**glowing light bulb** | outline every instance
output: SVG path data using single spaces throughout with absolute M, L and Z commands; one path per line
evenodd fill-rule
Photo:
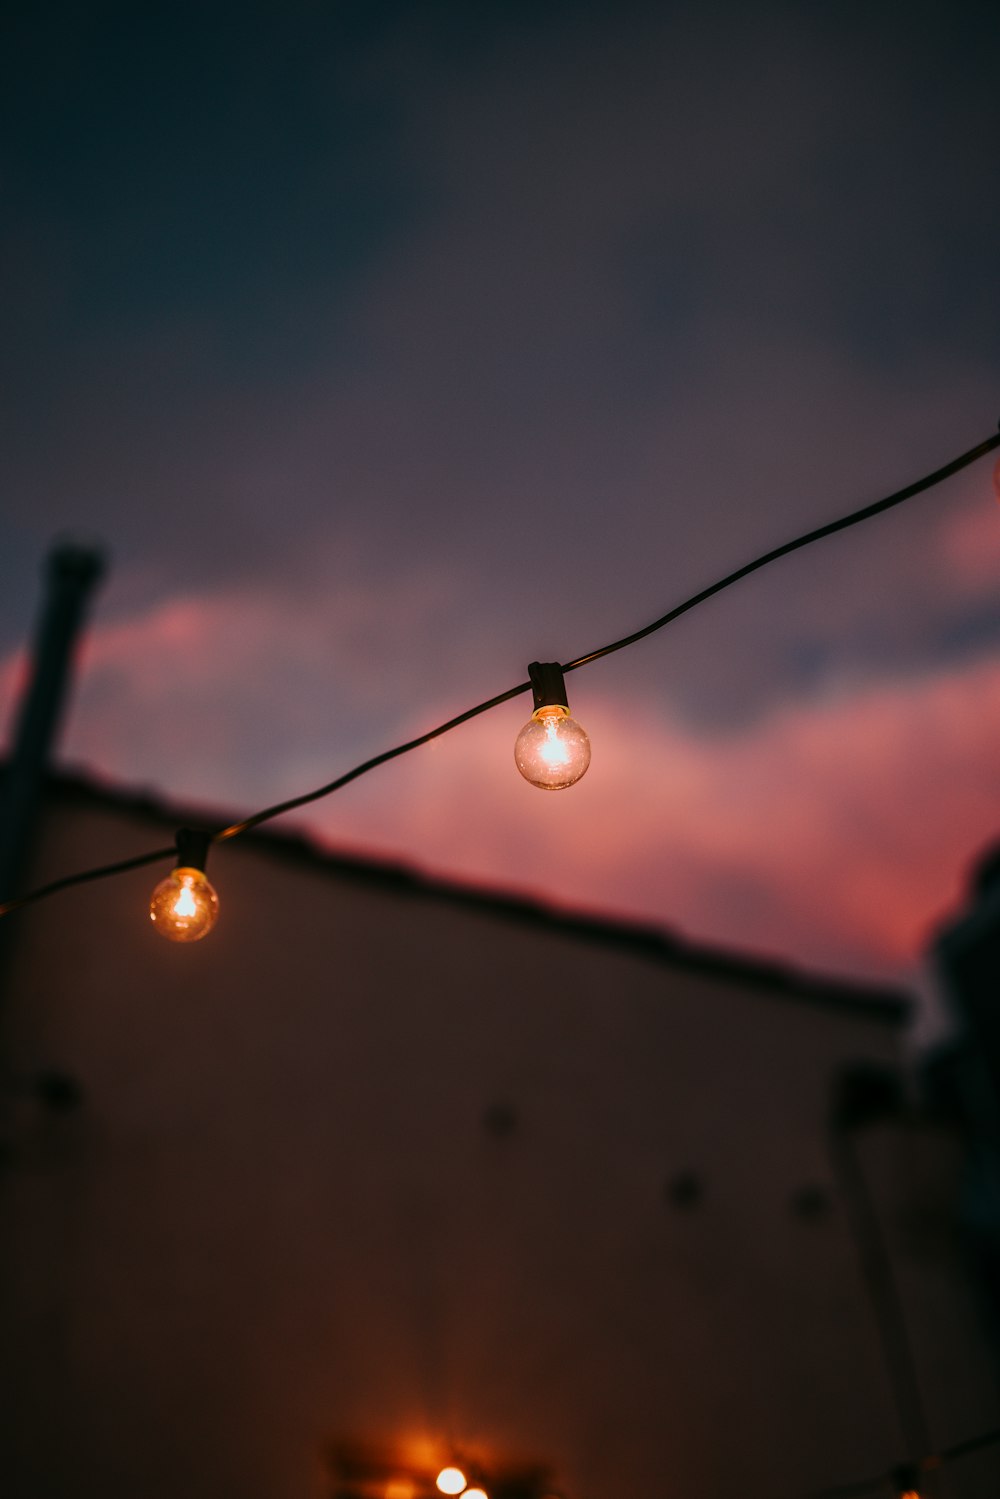
M 580 779 L 589 766 L 591 754 L 589 739 L 585 731 L 569 714 L 563 670 L 559 664 L 532 662 L 528 669 L 533 695 L 534 711 L 532 717 L 519 734 L 515 744 L 515 761 L 520 772 L 530 783 L 541 789 L 552 790 L 565 789 Z
M 473 1487 L 465 1490 L 461 1499 L 490 1499 L 486 1492 L 480 1487 Z
M 519 734 L 515 744 L 515 760 L 519 771 L 530 783 L 541 789 L 555 790 L 568 788 L 581 778 L 590 764 L 591 754 L 590 741 L 585 731 L 569 714 L 568 708 L 556 705 L 546 705 L 538 708 Z
M 461 1495 L 466 1487 L 466 1479 L 464 1473 L 458 1468 L 451 1465 L 442 1469 L 438 1474 L 436 1480 L 436 1486 L 441 1493 L 448 1495 Z
M 214 926 L 219 914 L 219 901 L 215 890 L 202 869 L 180 866 L 154 888 L 150 904 L 150 917 L 157 932 L 171 941 L 190 942 L 202 939 Z

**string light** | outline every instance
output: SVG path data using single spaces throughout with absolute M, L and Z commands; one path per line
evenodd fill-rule
M 1000 433 L 993 435 L 933 472 L 880 500 L 804 534 L 760 556 L 683 601 L 661 617 L 629 635 L 561 665 L 563 675 L 626 648 L 661 629 L 711 597 L 781 557 L 884 512 L 937 485 L 1000 446 Z M 439 737 L 472 719 L 532 689 L 530 679 L 475 706 L 423 734 L 374 756 L 325 785 L 269 807 L 212 834 L 211 842 L 220 842 L 240 835 L 265 822 L 328 796 L 372 770 Z M 0 917 L 20 908 L 78 884 L 109 877 L 167 857 L 171 851 L 156 850 L 118 863 L 88 869 L 62 878 L 0 903 Z
M 181 829 L 176 840 L 177 866 L 154 888 L 149 915 L 158 933 L 176 942 L 201 940 L 216 924 L 219 900 L 204 871 L 209 845 L 235 837 L 264 822 L 333 793 L 378 766 L 415 749 L 528 690 L 533 691 L 534 713 L 519 735 L 514 752 L 518 767 L 529 782 L 544 789 L 562 789 L 578 781 L 590 764 L 590 744 L 585 732 L 569 715 L 564 675 L 640 641 L 736 582 L 787 554 L 881 513 L 933 487 L 1000 446 L 998 433 L 921 479 L 876 502 L 773 549 L 700 591 L 642 629 L 567 663 L 531 663 L 528 681 L 492 697 L 416 738 L 373 757 L 324 786 L 265 809 L 212 834 Z M 891 1483 L 899 1499 L 919 1499 L 918 1474 L 1000 1442 L 1000 1429 L 986 1432 L 886 1474 L 814 1493 L 810 1499 L 845 1499 Z M 133 870 L 168 857 L 174 849 L 154 851 L 59 878 L 21 896 L 0 903 L 0 917 L 67 888 Z M 489 1499 L 482 1487 L 466 1488 L 466 1477 L 458 1467 L 444 1467 L 434 1480 L 440 1493 L 465 1499 Z M 1000 461 L 993 469 L 993 487 L 1000 501 Z
M 173 942 L 186 943 L 200 940 L 212 930 L 219 915 L 219 899 L 205 872 L 205 865 L 211 839 L 209 834 L 183 829 L 177 833 L 177 867 L 154 888 L 150 903 L 150 918 L 158 934 Z
M 563 672 L 558 664 L 533 662 L 528 667 L 534 702 L 534 712 L 517 737 L 514 750 L 515 762 L 522 776 L 533 785 L 544 790 L 566 789 L 577 782 L 589 767 L 591 756 L 590 740 L 582 727 L 570 716 Z
M 1000 1444 L 1000 1429 L 994 1429 L 923 1457 L 917 1462 L 906 1462 L 866 1477 L 794 1495 L 785 1495 L 785 1499 L 887 1499 L 926 1499 L 929 1490 L 921 1487 L 921 1476 L 936 1471 L 970 1453 Z M 337 1487 L 344 1499 L 363 1499 L 371 1494 L 377 1478 L 383 1499 L 413 1499 L 413 1495 L 428 1493 L 427 1472 L 399 1472 L 386 1482 L 382 1463 L 370 1475 L 352 1459 L 346 1476 L 348 1481 Z M 489 1499 L 488 1477 L 476 1467 L 472 1484 L 462 1468 L 450 1463 L 437 1473 L 434 1483 L 439 1493 L 454 1499 Z M 537 1496 L 541 1499 L 566 1499 L 566 1491 L 548 1487 L 547 1474 L 540 1470 L 531 1473 L 507 1474 L 507 1482 L 495 1471 L 493 1475 L 499 1491 Z
M 455 1466 L 447 1466 L 440 1471 L 435 1480 L 436 1486 L 441 1493 L 451 1496 L 461 1495 L 466 1488 L 466 1479 L 462 1470 Z

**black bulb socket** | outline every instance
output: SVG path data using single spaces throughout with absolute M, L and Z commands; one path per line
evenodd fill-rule
M 212 841 L 210 833 L 182 827 L 176 834 L 177 860 L 177 867 L 194 869 L 204 872 L 207 864 L 208 851 Z
M 531 662 L 528 668 L 529 676 L 532 688 L 534 712 L 546 707 L 558 707 L 568 711 L 568 700 L 563 671 L 558 663 Z
M 900 1499 L 908 1499 L 908 1496 L 918 1493 L 919 1472 L 916 1465 L 905 1463 L 897 1466 L 892 1472 L 893 1486 Z

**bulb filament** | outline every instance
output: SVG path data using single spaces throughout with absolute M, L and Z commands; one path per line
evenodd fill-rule
M 541 709 L 538 715 L 545 728 L 545 738 L 539 749 L 539 753 L 544 762 L 551 767 L 568 764 L 569 756 L 567 748 L 559 736 L 559 724 L 564 715 L 559 709 L 546 711 Z
M 188 918 L 197 915 L 197 907 L 189 884 L 185 884 L 181 890 L 174 904 L 174 914 L 179 917 Z

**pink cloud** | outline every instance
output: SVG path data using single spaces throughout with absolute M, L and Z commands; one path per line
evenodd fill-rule
M 993 481 L 998 490 L 996 504 L 981 503 L 958 510 L 941 526 L 942 560 L 946 572 L 954 582 L 968 589 L 995 587 L 1000 573 L 1000 482 L 998 465 Z
M 968 860 L 996 830 L 995 760 L 1000 737 L 1000 663 L 991 661 L 956 675 L 853 688 L 848 683 L 820 703 L 783 708 L 746 735 L 703 739 L 645 706 L 615 705 L 604 695 L 587 703 L 586 719 L 594 745 L 593 769 L 573 791 L 550 796 L 523 785 L 508 760 L 524 707 L 504 708 L 317 809 L 312 822 L 330 837 L 403 853 L 436 870 L 527 888 L 550 897 L 677 926 L 695 937 L 860 974 L 900 974 L 918 958 L 930 924 L 957 899 Z M 579 704 L 588 695 L 575 683 Z
M 428 567 L 400 580 L 371 582 L 331 572 L 329 586 L 274 587 L 228 586 L 197 596 L 176 596 L 91 627 L 81 649 L 63 756 L 93 766 L 128 783 L 155 786 L 224 805 L 246 798 L 287 794 L 313 775 L 323 751 L 354 738 L 354 726 L 382 712 L 420 671 L 408 648 L 440 635 L 440 617 L 451 601 L 456 580 Z M 0 662 L 0 685 L 12 709 L 21 695 L 25 656 L 19 651 Z M 1 728 L 9 735 L 14 713 Z
M 862 975 L 902 973 L 918 956 L 930 923 L 957 900 L 968 861 L 996 829 L 996 758 L 1000 737 L 1000 660 L 989 658 L 955 671 L 886 682 L 844 678 L 819 698 L 781 704 L 747 730 L 702 734 L 646 696 L 630 701 L 610 662 L 573 676 L 573 706 L 594 741 L 593 768 L 573 791 L 546 795 L 523 783 L 513 767 L 512 742 L 529 709 L 527 699 L 514 701 L 317 804 L 302 820 L 331 844 L 408 860 L 436 873 L 526 890 L 556 901 L 671 925 L 693 937 Z M 67 751 L 111 778 L 239 813 L 323 783 L 364 757 L 432 726 L 468 704 L 442 698 L 431 676 L 425 684 L 425 707 L 375 720 L 394 701 L 414 701 L 411 665 L 399 641 L 421 637 L 449 607 L 447 585 L 430 573 L 398 588 L 345 587 L 292 596 L 237 587 L 200 599 L 176 599 L 92 631 Z M 22 665 L 14 656 L 0 665 L 0 681 L 10 688 Z M 510 684 L 476 680 L 487 691 Z
M 0 661 L 0 703 L 4 703 L 7 716 L 12 719 L 18 705 L 22 698 L 28 679 L 29 659 L 27 649 L 21 648 L 11 653 Z M 13 724 L 5 723 L 0 727 L 5 734 L 12 730 Z

